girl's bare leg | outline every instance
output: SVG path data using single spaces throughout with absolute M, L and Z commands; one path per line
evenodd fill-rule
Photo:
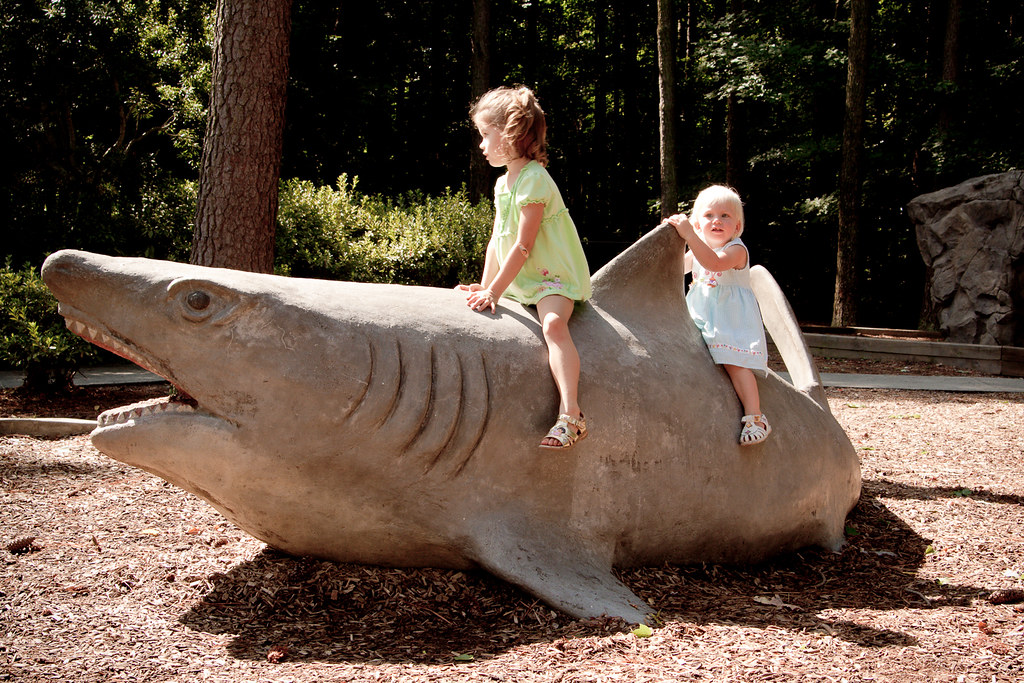
M 559 295 L 549 295 L 537 303 L 537 308 L 548 350 L 549 366 L 560 396 L 559 414 L 567 414 L 574 418 L 579 417 L 581 413 L 578 401 L 578 386 L 580 370 L 579 356 L 568 329 L 568 322 L 573 310 L 574 301 Z M 546 438 L 541 442 L 546 445 L 560 446 L 556 439 Z
M 722 364 L 730 378 L 743 407 L 744 415 L 760 415 L 761 413 L 758 389 L 754 373 L 751 369 L 726 364 Z M 761 427 L 766 426 L 760 421 L 756 421 Z

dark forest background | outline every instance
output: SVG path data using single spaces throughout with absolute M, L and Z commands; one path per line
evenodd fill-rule
M 200 156 L 209 98 L 213 3 L 208 0 L 0 0 L 0 219 L 7 267 L 38 266 L 47 253 L 69 246 L 111 254 L 186 259 L 191 242 Z M 729 178 L 746 200 L 747 241 L 754 259 L 773 272 L 803 322 L 828 323 L 832 310 L 836 263 L 838 188 L 847 70 L 848 4 L 810 0 L 675 1 L 678 190 L 684 209 L 703 186 Z M 862 200 L 857 271 L 858 325 L 914 328 L 920 324 L 925 272 L 904 206 L 914 197 L 978 176 L 1022 167 L 1024 136 L 1020 93 L 1024 88 L 1021 3 L 1011 0 L 871 2 Z M 334 187 L 341 175 L 358 179 L 358 192 L 385 197 L 441 194 L 467 188 L 472 200 L 491 201 L 471 183 L 471 159 L 478 153 L 476 134 L 466 115 L 472 100 L 471 71 L 474 2 L 295 0 L 281 179 Z M 489 85 L 526 84 L 534 88 L 548 115 L 551 164 L 595 270 L 660 221 L 657 3 L 631 0 L 490 0 Z

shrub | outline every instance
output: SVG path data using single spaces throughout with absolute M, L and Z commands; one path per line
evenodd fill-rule
M 5 369 L 21 370 L 25 373 L 24 388 L 35 390 L 59 390 L 69 388 L 74 374 L 79 368 L 102 357 L 101 350 L 68 331 L 58 311 L 57 301 L 35 270 L 29 267 L 16 271 L 7 266 L 0 271 L 0 361 Z
M 478 279 L 491 229 L 493 210 L 489 203 L 471 204 L 463 190 L 434 197 L 415 192 L 393 199 L 359 194 L 356 190 L 358 179 L 341 175 L 336 189 L 316 186 L 308 181 L 290 180 L 282 183 L 278 213 L 276 270 L 282 274 L 303 277 L 446 287 Z

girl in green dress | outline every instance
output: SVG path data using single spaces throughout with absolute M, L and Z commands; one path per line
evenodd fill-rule
M 588 299 L 591 294 L 590 270 L 576 229 L 558 189 L 546 168 L 546 118 L 531 89 L 501 87 L 484 94 L 469 113 L 481 136 L 480 148 L 491 166 L 508 170 L 495 184 L 496 215 L 493 232 L 488 245 L 481 282 L 456 287 L 467 292 L 467 305 L 479 312 L 489 308 L 493 314 L 499 297 L 505 296 L 524 305 L 536 305 L 548 351 L 549 365 L 561 399 L 555 424 L 541 442 L 541 448 L 568 449 L 587 435 L 587 425 L 578 403 L 579 357 L 567 325 L 576 302 Z

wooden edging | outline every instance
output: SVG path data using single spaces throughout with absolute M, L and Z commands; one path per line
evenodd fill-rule
M 0 435 L 24 435 L 47 438 L 62 438 L 90 433 L 96 428 L 97 424 L 96 420 L 85 420 L 69 418 L 0 418 Z
M 916 339 L 883 338 L 844 334 L 825 334 L 805 332 L 804 338 L 812 355 L 820 357 L 855 358 L 904 361 L 923 361 L 976 370 L 987 373 L 1017 377 L 1024 376 L 1024 348 L 957 343 Z

